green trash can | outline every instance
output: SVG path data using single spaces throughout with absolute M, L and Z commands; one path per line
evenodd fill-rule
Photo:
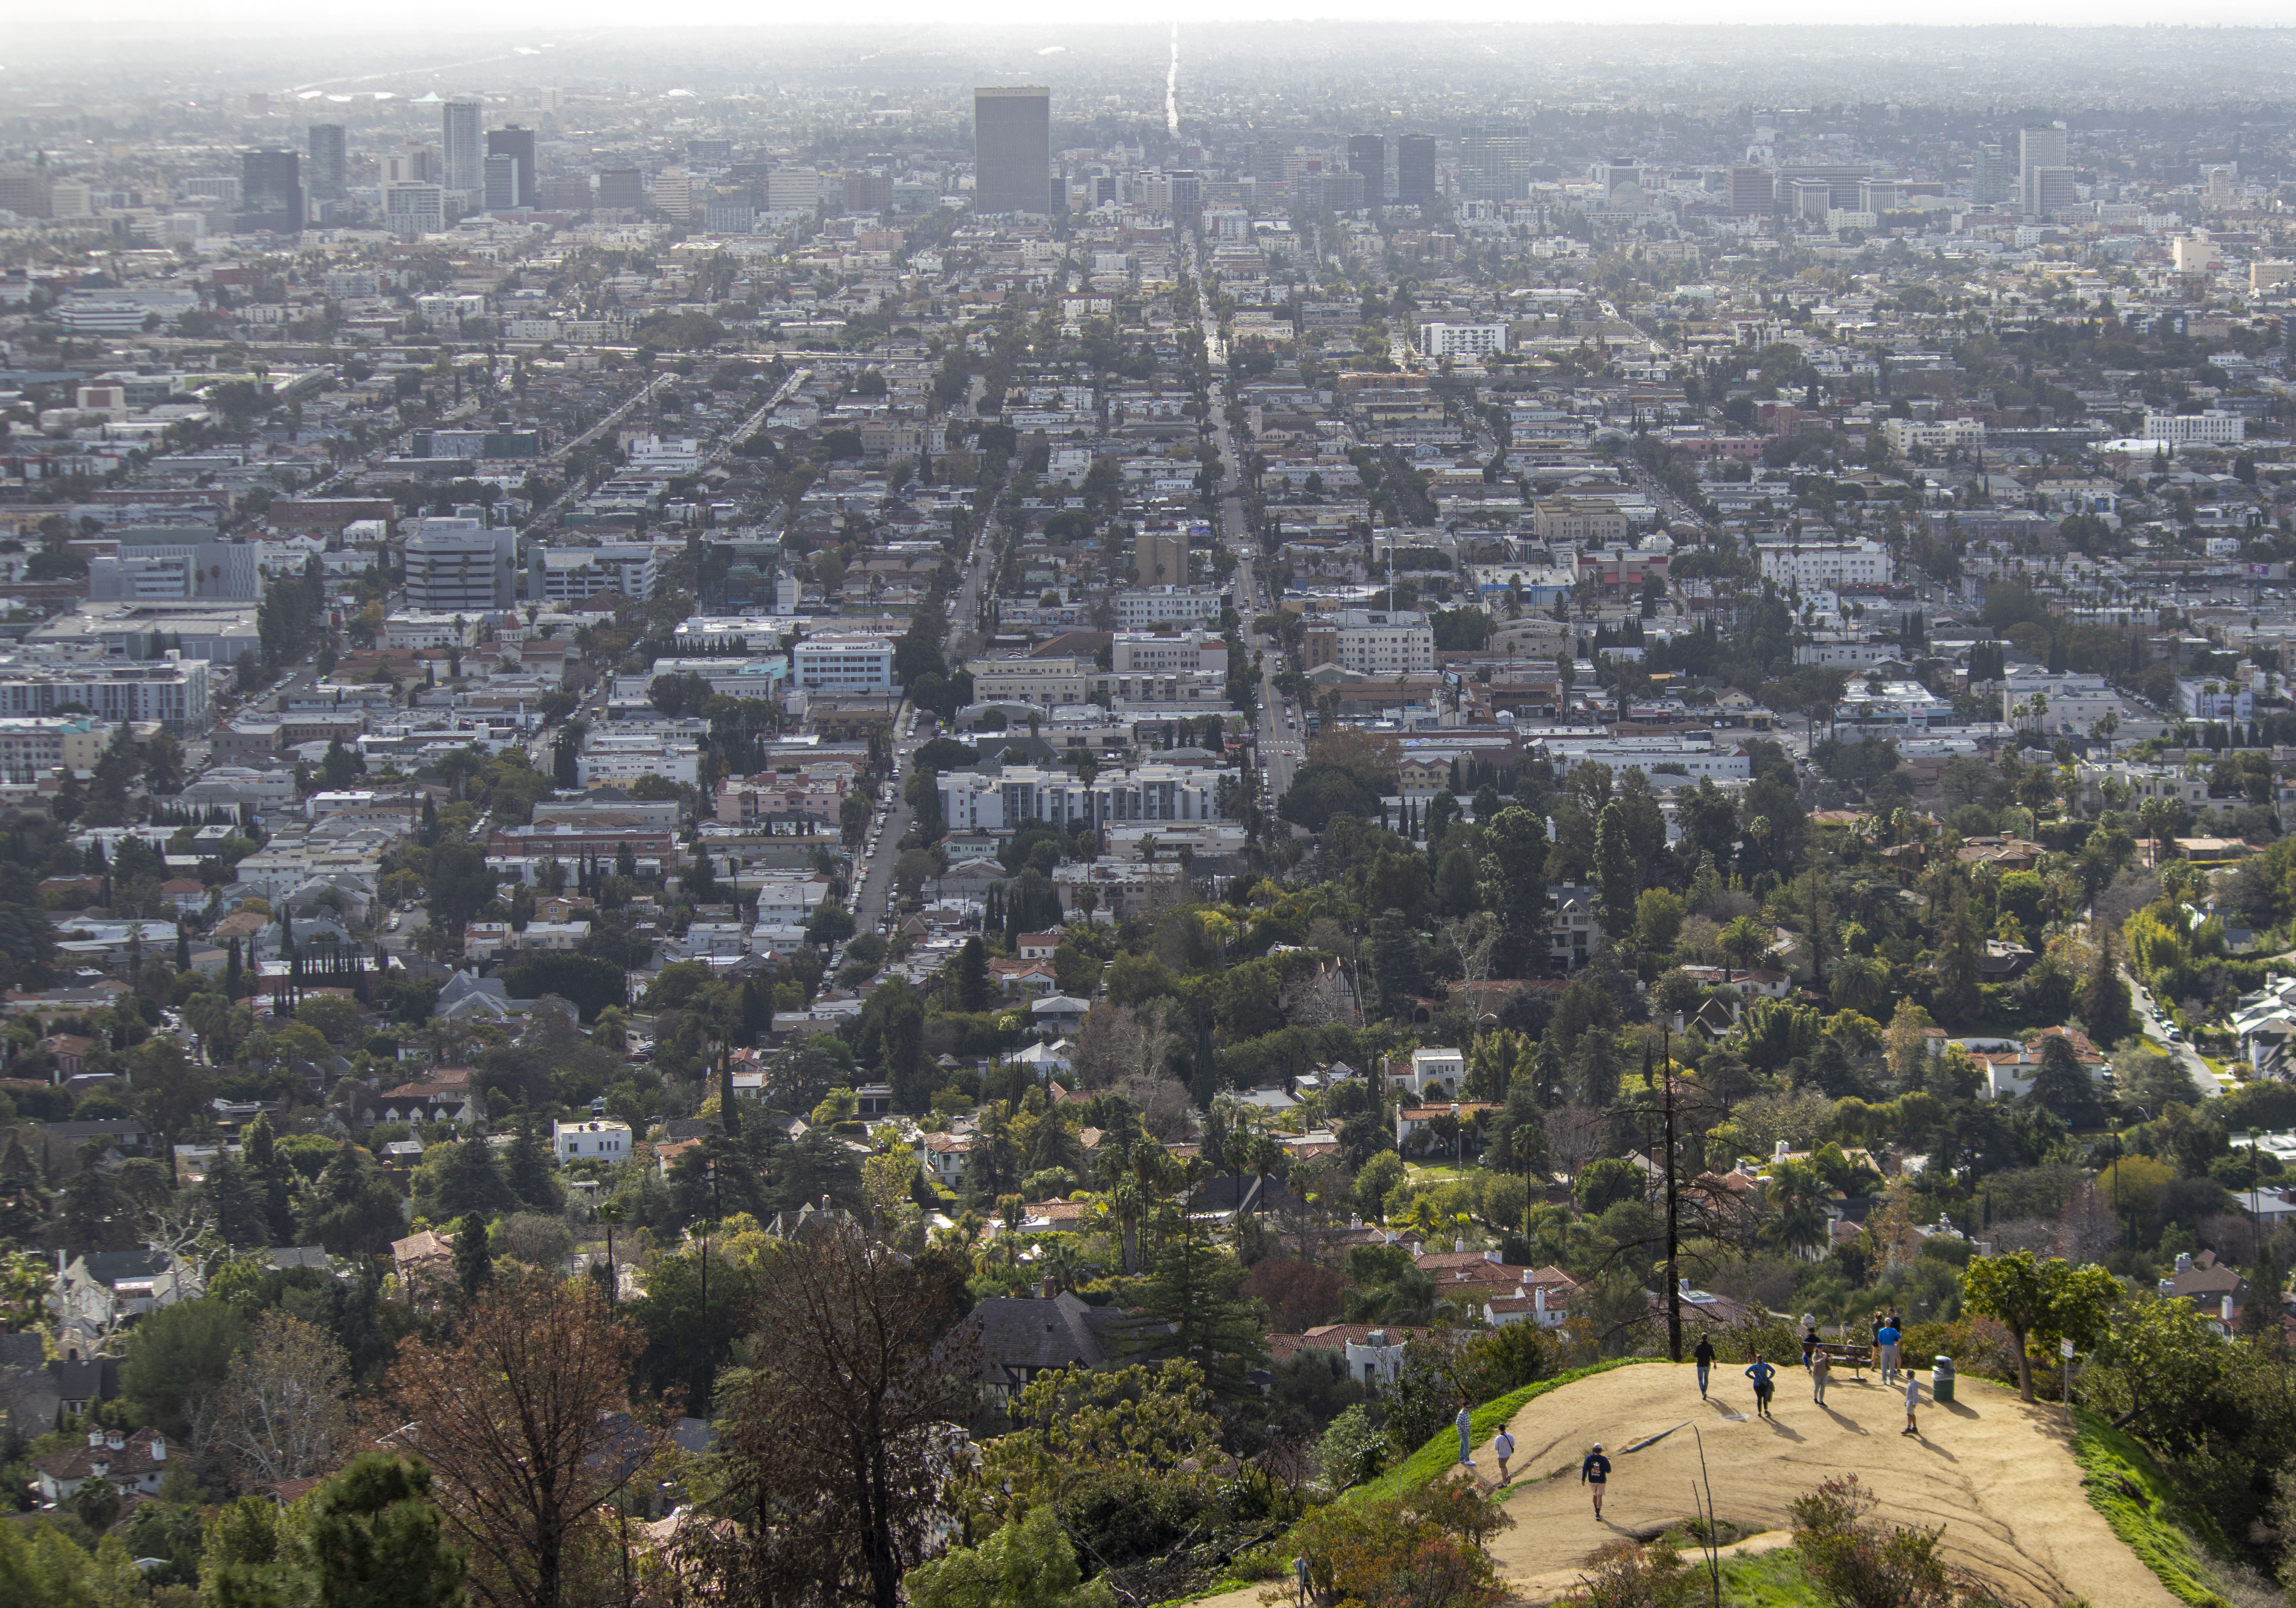
M 1933 1400 L 1939 1404 L 1951 1404 L 1955 1399 L 1955 1368 L 1952 1358 L 1939 1354 L 1933 1360 L 1931 1382 Z

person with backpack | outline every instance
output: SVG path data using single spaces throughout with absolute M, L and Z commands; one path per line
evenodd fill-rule
M 1753 1362 L 1743 1372 L 1753 1381 L 1759 1416 L 1771 1417 L 1770 1404 L 1775 1388 L 1775 1367 L 1765 1361 L 1759 1352 L 1755 1352 Z
M 1602 1508 L 1606 1482 L 1611 1468 L 1611 1462 L 1604 1455 L 1601 1443 L 1595 1443 L 1582 1464 L 1581 1474 L 1582 1483 L 1590 1486 L 1595 1516 L 1599 1522 L 1602 1517 Z
M 1693 1353 L 1698 1387 L 1702 1400 L 1707 1399 L 1710 1369 L 1715 1360 L 1716 1353 L 1710 1333 L 1702 1332 Z
M 1508 1464 L 1515 1450 L 1515 1442 L 1506 1424 L 1502 1423 L 1495 1439 L 1493 1448 L 1498 1462 L 1502 1485 L 1509 1481 Z

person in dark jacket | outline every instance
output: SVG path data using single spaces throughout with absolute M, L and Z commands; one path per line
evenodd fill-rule
M 1595 1516 L 1600 1522 L 1605 1488 L 1611 1467 L 1610 1460 L 1604 1456 L 1602 1445 L 1596 1442 L 1582 1463 L 1581 1474 L 1582 1483 L 1590 1486 Z

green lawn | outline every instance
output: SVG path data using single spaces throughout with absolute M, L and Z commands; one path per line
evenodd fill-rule
M 1728 1608 L 1830 1608 L 1831 1599 L 1818 1590 L 1803 1571 L 1798 1550 L 1789 1546 L 1753 1555 L 1726 1558 L 1722 1561 L 1724 1600 Z M 1699 1568 L 1700 1561 L 1694 1554 L 1685 1553 L 1685 1559 Z
M 2083 1482 L 2089 1502 L 2174 1596 L 2196 1608 L 2232 1608 L 2227 1597 L 2219 1591 L 2208 1550 L 2227 1551 L 2207 1516 L 2187 1506 L 2144 1448 L 2133 1439 L 2109 1427 L 2104 1421 L 2082 1411 L 2073 1451 L 2085 1474 Z
M 1442 1477 L 1457 1461 L 1456 1429 L 1447 1426 L 1403 1462 L 1341 1498 L 1344 1501 L 1370 1500 L 1404 1496 Z M 1471 1410 L 1471 1433 L 1478 1445 L 1530 1401 L 1566 1384 L 1620 1367 L 1664 1360 L 1651 1358 L 1614 1358 L 1575 1369 L 1523 1387 Z

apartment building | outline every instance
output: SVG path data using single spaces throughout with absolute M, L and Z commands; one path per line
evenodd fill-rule
M 1968 419 L 1934 420 L 1890 418 L 1882 423 L 1884 439 L 1893 450 L 1902 455 L 1919 449 L 1935 453 L 1982 447 L 1984 441 L 1984 427 L 1979 421 Z
M 1533 505 L 1533 534 L 1548 544 L 1570 543 L 1584 546 L 1600 546 L 1626 543 L 1629 534 L 1628 516 L 1612 500 L 1587 497 L 1554 497 Z
M 1160 625 L 1187 626 L 1218 621 L 1226 603 L 1226 595 L 1218 590 L 1194 590 L 1171 587 L 1160 587 L 1119 593 L 1114 604 L 1119 628 L 1135 630 Z
M 1004 765 L 996 774 L 956 771 L 937 778 L 943 816 L 951 831 L 1010 831 L 1036 821 L 1068 831 L 1114 822 L 1217 820 L 1218 774 L 1193 767 L 1149 763 L 1129 770 L 1103 772 L 1087 783 L 1071 773 L 1033 767 Z
M 159 721 L 173 731 L 204 729 L 210 722 L 210 665 L 202 660 L 186 658 L 171 649 L 162 660 L 123 664 L 53 664 L 11 656 L 0 659 L 0 717 L 51 716 L 63 704 L 77 704 L 107 726 L 132 721 Z
M 1797 587 L 1805 592 L 1890 585 L 1894 574 L 1892 556 L 1888 547 L 1875 541 L 1861 539 L 1834 542 L 1800 542 L 1785 545 L 1767 541 L 1759 548 L 1761 577 L 1784 587 Z
M 111 741 L 111 732 L 90 718 L 28 716 L 0 718 L 0 775 L 12 781 L 28 780 L 62 768 L 86 770 L 94 767 Z
M 802 638 L 791 651 L 791 682 L 804 691 L 836 693 L 864 693 L 890 692 L 893 686 L 893 644 L 890 638 L 878 635 L 829 633 Z
M 1069 656 L 970 660 L 965 667 L 972 677 L 973 700 L 979 703 L 1013 702 L 1048 708 L 1086 702 L 1088 680 L 1095 669 L 1089 661 Z

